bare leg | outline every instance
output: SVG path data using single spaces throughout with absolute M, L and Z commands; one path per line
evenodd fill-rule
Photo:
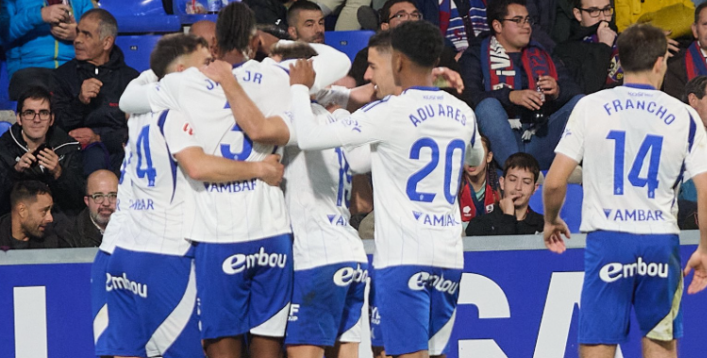
M 328 358 L 358 358 L 359 342 L 336 342 L 335 347 L 327 347 L 325 350 L 325 356 Z
M 398 358 L 430 358 L 428 350 L 422 350 L 413 353 L 409 353 L 396 356 Z
M 308 345 L 287 345 L 287 358 L 320 358 L 324 357 L 324 348 L 318 346 Z
M 590 345 L 580 344 L 580 358 L 614 358 L 616 350 L 616 345 Z
M 387 356 L 385 352 L 384 347 L 380 346 L 372 346 L 373 358 L 392 358 L 388 356 Z
M 662 341 L 654 340 L 644 337 L 642 341 L 643 354 L 644 358 L 676 358 L 677 356 L 676 340 L 666 341 Z
M 282 358 L 283 356 L 282 338 L 261 336 L 254 335 L 251 336 L 250 355 L 253 358 Z
M 222 337 L 215 339 L 207 339 L 203 341 L 205 353 L 208 358 L 241 358 L 242 342 L 241 337 Z

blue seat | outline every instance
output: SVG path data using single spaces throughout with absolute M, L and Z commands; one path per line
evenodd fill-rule
M 118 31 L 121 33 L 151 33 L 156 32 L 163 33 L 176 32 L 181 30 L 181 23 L 178 16 L 167 14 L 163 6 L 162 0 L 101 0 L 100 7 L 110 12 L 116 18 L 118 25 Z
M 583 187 L 578 184 L 568 184 L 565 202 L 560 212 L 560 216 L 568 226 L 571 233 L 578 233 L 581 222 L 581 213 L 583 198 Z M 544 208 L 542 200 L 542 184 L 533 196 L 531 196 L 529 204 L 532 210 L 541 214 L 544 213 Z
M 12 125 L 11 123 L 4 121 L 0 121 L 0 136 L 4 134 L 5 132 L 9 130 Z
M 7 73 L 6 63 L 4 60 L 0 60 L 0 110 L 6 110 L 10 109 L 15 110 L 14 102 L 10 101 L 9 96 L 9 86 L 10 80 Z
M 127 65 L 141 72 L 150 68 L 150 55 L 154 47 L 162 36 L 160 35 L 132 35 L 130 36 L 118 36 L 116 39 L 116 44 L 123 52 L 125 57 L 125 61 Z
M 368 45 L 368 40 L 374 33 L 373 31 L 363 30 L 361 31 L 331 31 L 325 33 L 325 43 L 343 52 L 353 61 L 357 53 Z

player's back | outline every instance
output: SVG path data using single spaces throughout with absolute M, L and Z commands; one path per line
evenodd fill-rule
M 676 200 L 677 190 L 685 168 L 685 161 L 689 150 L 694 142 L 699 118 L 693 109 L 670 96 L 646 86 L 636 85 L 626 85 L 587 96 L 579 102 L 572 115 L 583 120 L 579 123 L 571 118 L 563 137 L 584 134 L 583 180 L 584 184 L 584 203 L 582 213 L 581 231 L 606 230 L 635 233 L 679 233 L 676 221 L 677 205 Z
M 192 129 L 181 114 L 167 110 L 163 111 L 131 116 L 128 121 L 129 135 L 126 152 L 129 156 L 125 160 L 121 175 L 121 187 L 130 186 L 130 199 L 121 201 L 121 214 L 125 216 L 121 228 L 110 227 L 105 235 L 118 235 L 117 246 L 130 250 L 176 255 L 184 255 L 191 245 L 184 239 L 183 226 L 187 203 L 191 202 L 189 184 L 174 158 L 173 153 L 193 144 L 183 139 L 192 135 Z M 119 199 L 124 199 L 119 191 Z
M 454 268 L 461 268 L 463 264 L 461 235 L 462 231 L 457 197 L 466 146 L 475 135 L 476 125 L 474 112 L 463 102 L 436 88 L 418 88 L 412 87 L 396 97 L 387 97 L 381 101 L 370 104 L 360 110 L 373 120 L 385 122 L 379 127 L 381 140 L 372 145 L 372 166 L 376 224 L 376 254 L 373 261 L 376 268 L 383 268 L 392 265 L 412 264 Z

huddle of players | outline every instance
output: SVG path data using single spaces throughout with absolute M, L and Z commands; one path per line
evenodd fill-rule
M 324 45 L 310 45 L 318 55 L 307 61 L 248 60 L 257 44 L 253 12 L 243 3 L 231 3 L 218 14 L 217 37 L 219 61 L 203 67 L 210 59 L 204 42 L 184 34 L 162 39 L 151 57 L 151 69 L 130 84 L 121 100 L 121 109 L 132 114 L 128 122 L 130 133 L 118 194 L 121 205 L 111 221 L 92 270 L 94 329 L 97 355 L 152 357 L 231 357 L 240 356 L 245 337 L 253 357 L 279 357 L 283 335 L 290 357 L 322 357 L 326 346 L 334 350 L 326 356 L 356 356 L 360 339 L 360 318 L 368 266 L 362 243 L 347 221 L 352 170 L 373 173 L 377 228 L 374 260 L 376 289 L 375 302 L 383 345 L 389 355 L 443 355 L 451 333 L 463 263 L 460 222 L 456 194 L 464 161 L 477 165 L 482 156 L 473 111 L 462 102 L 433 87 L 431 73 L 444 43 L 438 30 L 427 22 L 410 22 L 389 33 L 379 34 L 391 43 L 385 50 L 395 83 L 405 91 L 368 104 L 353 114 L 341 110 L 331 113 L 311 102 L 309 95 L 343 77 L 351 64 L 345 55 Z M 282 155 L 285 166 L 285 196 L 279 186 L 283 168 L 274 152 Z

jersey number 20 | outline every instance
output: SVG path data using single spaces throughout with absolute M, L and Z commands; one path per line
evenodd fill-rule
M 412 145 L 410 152 L 410 159 L 420 160 L 420 153 L 423 148 L 428 148 L 431 153 L 431 159 L 429 163 L 420 170 L 411 176 L 407 181 L 406 192 L 410 200 L 415 201 L 428 202 L 432 202 L 437 194 L 431 193 L 418 192 L 417 187 L 418 183 L 428 176 L 437 166 L 440 158 L 440 149 L 437 143 L 433 139 L 425 137 L 418 140 Z M 452 162 L 454 153 L 458 149 L 461 154 L 460 166 L 464 163 L 464 158 L 466 145 L 464 141 L 460 139 L 455 139 L 450 142 L 445 151 L 444 164 L 444 185 L 443 192 L 448 203 L 453 204 L 455 203 L 458 187 L 451 187 L 452 178 L 454 166 Z M 461 172 L 457 173 L 457 181 L 459 180 Z

